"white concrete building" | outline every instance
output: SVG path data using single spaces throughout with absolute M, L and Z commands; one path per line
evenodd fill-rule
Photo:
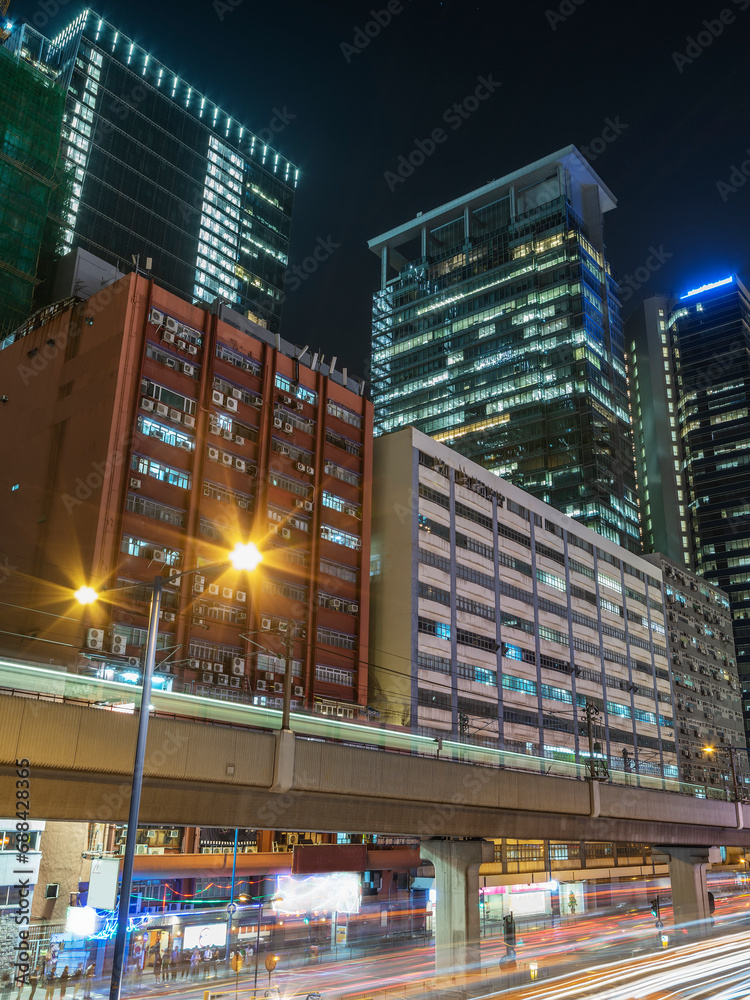
M 596 755 L 612 769 L 677 778 L 672 692 L 665 636 L 664 590 L 661 570 L 410 427 L 375 440 L 370 703 L 388 723 L 398 723 L 426 735 L 472 741 L 551 758 L 583 762 L 589 759 L 586 705 L 600 710 L 592 724 Z

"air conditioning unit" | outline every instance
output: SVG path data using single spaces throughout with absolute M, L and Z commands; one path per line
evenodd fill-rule
M 205 577 L 196 575 L 193 580 L 193 591 L 198 593 L 203 592 L 205 583 Z
M 235 688 L 239 688 L 241 683 L 240 678 L 235 676 L 229 678 L 229 683 L 230 687 Z
M 290 529 L 286 528 L 282 528 L 281 530 L 281 534 L 283 538 L 290 539 L 291 537 L 291 533 Z
M 296 408 L 299 412 L 303 411 L 303 402 L 301 401 L 297 401 L 296 404 Z
M 141 488 L 141 480 L 137 478 L 131 478 L 129 482 L 130 488 L 136 490 Z
M 314 507 L 313 503 L 310 501 L 305 501 L 304 504 L 304 509 L 309 512 L 313 511 Z
M 285 422 L 283 426 L 284 432 L 290 435 L 293 433 L 294 429 L 293 425 L 289 422 Z
M 225 403 L 226 409 L 232 412 L 238 412 L 238 405 L 237 400 L 231 397 L 227 397 Z
M 208 593 L 214 596 L 219 596 L 220 589 L 218 584 L 209 584 L 208 589 Z
M 170 622 L 174 622 L 176 618 L 175 613 L 167 611 L 163 612 L 163 620 Z
M 304 501 L 300 499 L 296 498 L 295 497 L 294 503 L 295 507 L 300 508 L 300 509 L 304 508 Z
M 167 416 L 169 412 L 169 407 L 162 403 L 157 403 L 155 408 L 157 413 L 162 416 Z
M 273 671 L 266 671 L 265 676 L 266 681 L 271 682 L 275 681 L 274 680 L 275 675 Z
M 140 855 L 143 854 L 148 854 L 148 845 L 144 844 L 135 844 L 135 853 Z
M 283 683 L 275 682 L 273 687 L 274 693 L 281 694 L 283 693 L 284 686 Z
M 233 589 L 224 587 L 222 590 L 222 596 L 226 599 L 231 599 L 233 596 Z
M 187 343 L 183 340 L 180 339 L 176 340 L 176 347 L 181 350 L 186 351 L 187 349 Z
M 157 309 L 152 307 L 149 313 L 149 322 L 153 325 L 157 326 L 161 326 L 164 322 L 164 314 Z
M 152 561 L 164 563 L 166 562 L 166 554 L 164 550 L 153 549 Z
M 349 614 L 358 615 L 359 611 L 359 606 L 355 603 L 349 603 L 348 608 Z
M 257 680 L 255 686 L 257 691 L 266 691 L 267 687 L 265 680 Z
M 217 682 L 219 685 L 228 686 L 229 680 L 228 676 L 222 675 L 217 675 Z
M 177 365 L 177 360 L 168 357 L 164 359 L 163 364 L 167 367 L 172 369 L 176 369 Z
M 278 449 L 278 453 L 283 456 L 288 457 L 290 456 L 290 451 L 288 447 L 282 445 Z
M 246 469 L 246 463 L 243 459 L 237 458 L 234 461 L 234 465 L 239 471 L 244 472 Z
M 245 602 L 247 599 L 247 595 L 245 591 L 238 590 L 236 593 L 236 600 L 240 602 Z
M 86 635 L 86 647 L 92 649 L 103 649 L 104 641 L 104 630 L 93 628 L 88 628 Z
M 252 396 L 250 401 L 252 406 L 260 408 L 262 405 L 262 399 L 256 396 Z
M 286 632 L 288 629 L 288 621 L 284 619 L 279 619 L 278 624 L 278 630 L 281 632 Z
M 208 455 L 209 459 L 216 460 L 218 461 L 219 457 L 219 452 L 217 448 L 213 447 L 208 447 Z
M 213 663 L 210 661 L 202 661 L 202 666 L 204 671 L 211 672 L 213 669 Z
M 234 439 L 235 443 L 236 443 L 241 446 L 244 446 L 245 442 L 245 438 L 240 435 L 235 435 Z
M 278 417 L 274 417 L 273 424 L 274 428 L 279 429 L 281 429 L 283 425 L 283 421 Z
M 153 411 L 154 407 L 154 400 L 147 397 L 144 397 L 141 401 L 141 405 L 142 409 L 149 411 Z
M 246 510 L 248 509 L 248 502 L 244 500 L 238 500 L 237 502 L 237 506 L 241 509 Z
M 305 473 L 306 469 L 305 463 L 301 462 L 297 462 L 296 465 L 296 469 L 299 471 Z
M 306 472 L 310 475 L 314 475 L 315 469 L 311 466 L 307 466 Z
M 182 418 L 182 412 L 174 409 L 170 409 L 169 414 L 171 420 L 177 422 L 181 422 Z
M 272 622 L 270 618 L 266 617 L 261 617 L 260 624 L 261 629 L 266 630 L 270 630 L 272 626 Z
M 194 375 L 195 369 L 193 365 L 186 362 L 182 364 L 182 372 L 191 377 Z
M 341 601 L 336 598 L 331 598 L 328 603 L 329 608 L 335 610 L 339 610 L 341 606 Z
M 175 338 L 173 332 L 165 332 L 162 336 L 162 341 L 173 345 Z
M 213 683 L 213 673 L 202 673 L 202 681 L 204 684 Z
M 294 695 L 297 697 L 303 697 L 304 695 L 304 688 L 301 686 L 295 686 L 294 689 Z
M 166 329 L 176 334 L 179 329 L 179 323 L 173 317 L 167 316 L 165 323 Z
M 139 657 L 133 656 L 128 657 L 128 663 L 130 667 L 136 668 L 140 667 L 140 661 Z
M 233 461 L 232 456 L 228 453 L 222 453 L 221 458 L 223 464 L 228 465 L 232 465 Z
M 113 633 L 111 640 L 111 652 L 114 654 L 122 655 L 126 653 L 127 640 L 127 636 L 117 633 Z
M 229 429 L 224 429 L 221 433 L 225 440 L 233 440 L 233 432 Z
M 232 673 L 244 673 L 244 658 L 237 656 L 232 656 Z
M 212 402 L 218 405 L 223 405 L 224 401 L 224 395 L 217 390 L 212 390 Z
M 200 670 L 200 660 L 194 658 L 189 660 L 189 668 L 193 670 Z

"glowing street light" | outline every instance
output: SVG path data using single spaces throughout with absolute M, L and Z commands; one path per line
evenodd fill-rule
M 157 575 L 151 585 L 152 595 L 143 670 L 142 690 L 127 829 L 126 842 L 121 879 L 120 894 L 110 990 L 109 1000 L 120 1000 L 128 926 L 129 908 L 132 885 L 136 835 L 142 787 L 152 682 L 158 636 L 162 591 L 165 581 L 161 575 Z M 188 570 L 170 578 L 169 582 L 173 585 L 184 577 L 213 568 L 232 566 L 237 571 L 252 572 L 264 558 L 254 543 L 238 543 L 224 562 Z M 76 599 L 83 605 L 93 604 L 100 596 L 92 587 L 84 585 L 75 592 Z M 117 591 L 130 589 L 126 587 Z

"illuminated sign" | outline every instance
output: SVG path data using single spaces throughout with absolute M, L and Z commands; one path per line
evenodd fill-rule
M 66 924 L 66 931 L 74 937 L 86 938 L 91 936 L 94 932 L 97 926 L 99 918 L 95 909 L 89 906 L 83 907 L 73 907 L 69 906 L 67 909 Z
M 496 886 L 480 887 L 480 894 L 486 895 L 507 894 L 514 894 L 526 892 L 543 891 L 555 891 L 558 887 L 558 882 L 554 880 L 536 883 L 518 884 L 503 886 Z
M 681 301 L 689 297 L 732 283 L 733 279 L 733 275 L 724 279 L 698 287 L 681 296 Z
M 291 875 L 278 876 L 277 891 L 278 897 L 272 904 L 279 913 L 290 914 L 323 911 L 334 911 L 344 913 L 359 913 L 361 898 L 360 878 L 357 873 L 345 872 L 322 875 L 299 876 Z
M 227 932 L 226 922 L 203 925 L 186 926 L 184 929 L 183 944 L 184 949 L 212 947 L 222 947 L 226 944 Z

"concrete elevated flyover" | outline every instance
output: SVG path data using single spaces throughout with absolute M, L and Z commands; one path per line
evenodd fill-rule
M 371 744 L 352 745 L 348 730 L 337 730 L 340 738 L 247 728 L 228 718 L 211 721 L 156 716 L 150 722 L 140 819 L 143 824 L 220 825 L 254 828 L 410 835 L 423 837 L 520 838 L 633 842 L 668 845 L 749 845 L 750 807 L 739 803 L 702 799 L 675 791 L 576 780 L 584 771 L 563 776 L 543 772 L 550 761 L 538 761 L 538 771 L 518 771 L 497 753 L 456 745 L 447 749 L 460 759 L 437 758 L 434 740 L 431 757 L 412 735 L 372 730 Z M 126 821 L 137 719 L 131 705 L 101 708 L 26 693 L 0 694 L 0 805 L 7 814 L 15 798 L 15 760 L 28 758 L 31 771 L 31 814 L 53 820 Z

